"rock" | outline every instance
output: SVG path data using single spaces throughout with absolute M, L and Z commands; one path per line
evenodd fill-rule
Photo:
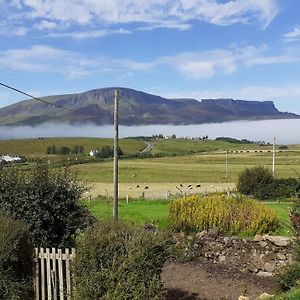
M 205 230 L 203 231 L 202 231 L 198 233 L 196 233 L 196 238 L 202 238 L 206 236 L 208 232 Z
M 274 295 L 271 295 L 267 293 L 265 293 L 261 294 L 258 298 L 257 296 L 256 300 L 266 300 L 274 297 Z
M 245 296 L 241 296 L 237 299 L 240 300 L 249 300 L 249 297 Z
M 210 229 L 207 234 L 208 234 L 209 237 L 213 238 L 217 238 L 219 235 L 219 228 L 215 227 L 211 229 Z
M 219 262 L 225 262 L 226 260 L 226 256 L 222 255 L 219 257 Z
M 259 276 L 264 277 L 269 277 L 273 276 L 273 273 L 264 271 L 260 271 L 256 274 Z
M 268 244 L 266 241 L 260 241 L 259 244 L 261 247 L 266 248 Z
M 265 240 L 263 236 L 261 235 L 255 235 L 255 238 L 254 236 L 253 241 L 257 242 L 264 241 Z
M 283 260 L 287 260 L 287 258 L 284 254 L 280 253 L 277 253 L 277 255 L 278 259 Z
M 264 269 L 268 272 L 272 272 L 270 273 L 274 272 L 276 266 L 275 264 L 277 263 L 268 262 L 266 264 L 265 262 Z
M 273 244 L 277 246 L 282 246 L 286 247 L 287 246 L 291 243 L 291 239 L 289 237 L 277 236 L 273 236 L 265 235 L 264 238 L 269 241 Z

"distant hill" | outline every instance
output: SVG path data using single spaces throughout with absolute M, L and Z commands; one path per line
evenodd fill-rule
M 282 112 L 278 111 L 271 100 L 263 102 L 227 99 L 203 99 L 199 101 L 195 99 L 169 99 L 135 90 L 126 88 L 117 88 L 120 91 L 120 124 L 125 125 L 170 124 L 195 124 L 241 120 L 283 119 L 296 118 L 300 118 L 300 116 L 292 113 Z M 51 105 L 45 104 L 35 100 L 25 100 L 6 107 L 0 108 L 0 125 L 28 125 L 32 126 L 47 122 L 55 122 L 75 124 L 91 123 L 99 125 L 112 124 L 113 120 L 113 113 L 114 91 L 116 88 L 106 88 L 98 89 L 76 94 L 71 94 L 43 97 L 42 99 L 51 103 L 69 108 L 70 110 L 59 109 Z

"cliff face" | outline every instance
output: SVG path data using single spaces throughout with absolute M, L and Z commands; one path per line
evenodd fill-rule
M 290 113 L 283 113 L 277 110 L 272 101 L 267 101 L 263 102 L 227 99 L 203 99 L 200 101 L 193 99 L 169 99 L 135 90 L 126 88 L 118 88 L 120 92 L 120 123 L 124 125 L 159 124 L 197 124 L 209 122 L 218 122 L 248 119 L 254 120 L 259 119 L 299 118 L 300 116 Z M 67 107 L 69 110 L 59 109 L 50 104 L 46 104 L 33 100 L 26 100 L 0 109 L 0 125 L 11 125 L 20 124 L 33 125 L 50 121 L 81 124 L 82 123 L 111 124 L 113 119 L 114 88 L 103 88 L 76 94 L 61 95 L 45 97 L 41 99 L 56 105 Z

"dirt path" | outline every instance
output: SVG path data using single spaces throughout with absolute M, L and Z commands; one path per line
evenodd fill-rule
M 166 266 L 163 271 L 162 276 L 167 293 L 167 300 L 237 300 L 239 296 L 246 292 L 250 300 L 254 299 L 266 291 L 271 294 L 275 291 L 276 286 L 273 280 L 269 278 L 264 278 L 249 274 L 242 273 L 234 269 L 215 265 L 213 263 L 201 262 L 192 262 L 190 263 L 171 263 Z

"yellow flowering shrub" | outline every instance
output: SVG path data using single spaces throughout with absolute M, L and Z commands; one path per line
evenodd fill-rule
M 178 199 L 171 201 L 169 213 L 173 226 L 176 230 L 193 231 L 198 231 L 207 230 L 217 226 L 222 234 L 236 234 L 240 232 L 244 232 L 248 234 L 260 234 L 274 232 L 278 227 L 278 219 L 275 212 L 264 204 L 248 198 L 238 199 L 239 200 L 223 195 L 213 195 L 202 197 L 193 195 L 193 196 Z

